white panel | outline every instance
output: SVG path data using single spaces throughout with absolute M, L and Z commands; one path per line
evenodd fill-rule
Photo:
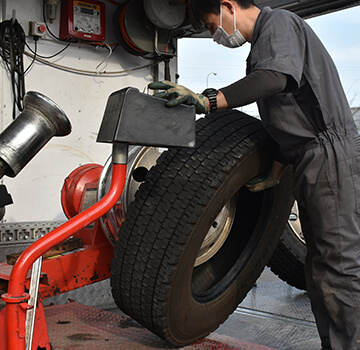
M 151 69 L 147 68 L 128 74 L 123 74 L 111 77 L 101 75 L 95 76 L 85 76 L 64 71 L 36 62 L 25 78 L 27 92 L 31 90 L 40 92 L 52 99 L 64 110 L 72 124 L 73 130 L 71 135 L 61 138 L 54 137 L 15 179 L 5 177 L 4 181 L 14 200 L 14 204 L 6 208 L 5 222 L 64 220 L 60 200 L 60 191 L 65 177 L 78 166 L 88 163 L 96 163 L 103 164 L 111 152 L 111 145 L 100 144 L 95 142 L 108 97 L 112 92 L 128 86 L 133 86 L 143 91 L 152 79 Z M 48 60 L 60 65 L 72 67 L 83 70 L 95 71 L 98 64 L 107 56 L 109 51 L 103 48 L 82 44 L 72 44 L 69 48 L 55 58 Z M 7 1 L 6 10 L 6 19 L 11 18 L 12 9 L 16 9 L 16 15 L 27 35 L 28 21 L 43 21 L 42 12 L 42 0 Z M 119 46 L 109 59 L 99 69 L 109 72 L 126 70 L 130 68 L 148 65 L 151 61 L 130 55 Z M 12 121 L 12 106 L 11 87 L 8 75 L 2 67 L 2 97 L 0 115 L 2 115 L 2 128 Z M 59 51 L 66 44 L 56 41 L 48 35 L 45 39 L 40 39 L 38 43 L 38 54 L 48 56 Z M 105 2 L 107 7 L 107 43 L 111 44 L 115 42 L 112 32 L 112 14 L 116 7 L 110 3 Z M 59 4 L 57 18 L 50 26 L 54 34 L 58 35 L 60 11 Z M 33 39 L 27 39 L 30 46 L 34 48 Z M 29 65 L 30 59 L 25 57 L 25 68 Z M 175 67 L 176 63 L 174 59 L 171 68 Z M 164 70 L 160 64 L 160 73 Z M 172 68 L 172 77 L 176 72 Z

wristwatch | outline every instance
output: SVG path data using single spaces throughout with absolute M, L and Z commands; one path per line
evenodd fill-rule
M 202 93 L 202 95 L 206 96 L 209 100 L 210 109 L 210 113 L 218 111 L 217 110 L 217 100 L 218 90 L 217 90 L 213 88 L 206 88 Z

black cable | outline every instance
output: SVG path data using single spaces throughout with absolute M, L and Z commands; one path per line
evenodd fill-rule
M 37 55 L 37 43 L 39 39 L 39 37 L 35 36 L 34 39 L 35 44 L 35 48 L 34 51 L 30 49 L 30 48 L 26 42 L 25 43 L 27 47 L 31 50 L 34 55 L 32 60 L 30 64 L 27 68 L 24 73 L 25 75 L 28 72 L 35 62 Z
M 15 18 L 10 20 L 7 20 L 0 23 L 0 54 L 10 74 L 14 100 L 13 105 L 13 120 L 16 113 L 15 108 L 17 107 L 19 111 L 23 111 L 23 102 L 25 94 L 24 69 L 23 60 L 23 56 L 25 44 L 25 34 L 21 26 Z
M 27 48 L 35 55 L 33 56 L 39 57 L 44 59 L 48 59 L 53 58 L 60 54 L 68 48 L 70 44 L 70 41 L 68 44 L 59 51 L 54 54 L 53 54 L 49 56 L 44 56 L 40 55 L 36 52 L 26 43 Z M 35 42 L 35 49 L 36 47 L 36 40 Z M 34 38 L 35 40 L 35 37 Z
M 33 61 L 37 59 L 35 58 L 38 57 L 44 59 L 49 59 L 53 58 L 57 56 L 67 49 L 70 45 L 72 41 L 66 41 L 61 39 L 54 35 L 48 26 L 46 18 L 46 0 L 43 0 L 43 17 L 44 23 L 48 33 L 55 39 L 58 41 L 65 42 L 68 44 L 57 52 L 49 56 L 44 56 L 37 53 L 37 40 L 40 38 L 36 36 L 33 36 L 35 43 L 35 51 L 25 42 L 26 47 L 30 50 L 33 55 Z
M 43 0 L 43 19 L 47 30 L 50 35 L 55 39 L 59 41 L 65 41 L 63 40 L 62 40 L 53 34 L 49 27 L 48 28 L 46 17 L 46 0 Z

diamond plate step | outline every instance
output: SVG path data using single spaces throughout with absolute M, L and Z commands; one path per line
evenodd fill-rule
M 151 350 L 155 349 L 162 350 L 174 348 L 130 318 L 125 316 L 120 315 L 76 303 L 67 303 L 69 304 L 49 306 L 45 307 L 45 312 L 48 328 L 48 333 L 54 350 L 63 350 L 76 348 L 78 350 L 118 350 L 122 349 L 131 350 Z M 271 348 L 244 341 L 215 333 L 212 333 L 206 338 L 188 346 L 180 348 L 186 350 L 206 350 L 211 349 L 236 350 L 276 350 Z

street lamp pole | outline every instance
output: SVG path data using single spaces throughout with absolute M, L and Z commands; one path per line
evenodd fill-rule
M 215 72 L 211 72 L 207 75 L 206 82 L 206 87 L 208 87 L 208 84 L 209 76 L 213 74 L 214 75 L 216 76 L 218 74 Z

